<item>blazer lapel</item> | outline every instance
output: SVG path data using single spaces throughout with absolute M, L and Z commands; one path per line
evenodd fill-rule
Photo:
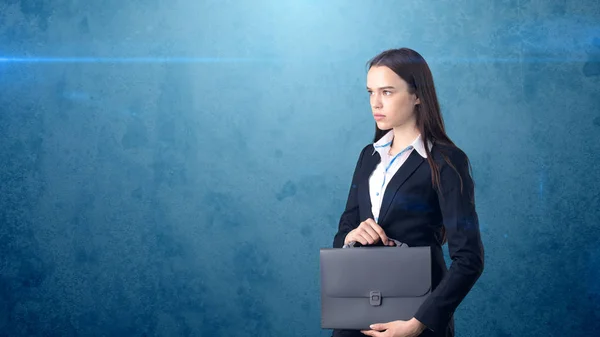
M 358 193 L 360 199 L 359 201 L 359 205 L 363 206 L 363 204 L 366 208 L 368 216 L 363 220 L 366 220 L 366 218 L 370 218 L 374 219 L 374 216 L 372 212 L 372 205 L 370 196 L 369 185 L 369 179 L 374 170 L 381 160 L 380 154 L 373 149 L 375 148 L 370 148 L 363 159 L 363 162 L 361 167 L 362 175 L 358 188 L 359 188 Z
M 383 222 L 397 191 L 416 169 L 424 162 L 424 158 L 415 150 L 413 150 L 407 159 L 398 170 L 389 182 L 385 190 L 380 211 L 379 224 Z

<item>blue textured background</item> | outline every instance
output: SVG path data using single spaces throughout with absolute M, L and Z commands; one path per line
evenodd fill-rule
M 600 6 L 597 1 L 237 1 L 150 1 L 3 0 L 0 11 L 0 336 L 327 336 L 330 331 L 320 329 L 318 248 L 331 246 L 359 151 L 372 139 L 373 124 L 365 88 L 366 60 L 385 49 L 405 46 L 418 50 L 429 62 L 435 78 L 449 134 L 472 159 L 487 269 L 456 313 L 457 336 L 600 336 L 600 135 Z

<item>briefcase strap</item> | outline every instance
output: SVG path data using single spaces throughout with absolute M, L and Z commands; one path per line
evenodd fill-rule
M 406 247 L 410 247 L 405 243 L 403 243 L 395 239 L 389 238 L 387 239 L 390 240 L 394 242 L 396 247 L 402 247 L 400 248 Z M 352 241 L 342 247 L 343 248 L 350 248 L 355 247 L 356 241 Z

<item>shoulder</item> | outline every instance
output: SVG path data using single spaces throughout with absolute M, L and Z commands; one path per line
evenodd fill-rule
M 372 155 L 375 151 L 373 144 L 372 145 L 371 143 L 366 145 L 362 148 L 358 158 L 359 158 L 359 161 L 362 161 L 363 158 L 368 155 Z
M 373 153 L 375 151 L 374 147 L 372 143 L 370 143 L 363 147 L 363 148 L 361 152 L 361 155 L 369 154 L 369 155 Z
M 467 154 L 459 147 L 455 145 L 449 144 L 445 144 L 435 143 L 431 151 L 434 161 L 438 164 L 444 166 L 448 165 L 447 161 L 451 162 L 453 166 L 458 167 L 468 166 L 469 160 Z
M 374 146 L 371 144 L 367 144 L 367 145 L 363 147 L 358 157 L 356 165 L 357 168 L 362 167 L 362 164 L 368 156 L 372 155 L 375 151 L 374 150 Z

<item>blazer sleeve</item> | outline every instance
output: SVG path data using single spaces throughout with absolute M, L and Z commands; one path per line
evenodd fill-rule
M 357 188 L 357 181 L 363 157 L 368 146 L 366 146 L 362 149 L 353 174 L 352 181 L 346 204 L 345 209 L 340 218 L 338 226 L 338 230 L 334 237 L 333 244 L 333 248 L 342 248 L 346 235 L 352 230 L 358 226 L 360 221 Z
M 467 157 L 463 151 L 457 148 L 450 154 L 449 159 L 455 167 L 456 171 L 443 160 L 440 170 L 441 191 L 437 189 L 439 204 L 446 232 L 449 252 L 452 262 L 448 271 L 437 287 L 420 307 L 414 316 L 418 320 L 433 331 L 442 330 L 446 327 L 455 310 L 471 289 L 482 273 L 484 266 L 484 248 L 480 236 L 479 223 L 474 200 L 474 183 L 469 173 Z M 461 192 L 460 180 L 457 171 L 462 179 L 463 187 Z

